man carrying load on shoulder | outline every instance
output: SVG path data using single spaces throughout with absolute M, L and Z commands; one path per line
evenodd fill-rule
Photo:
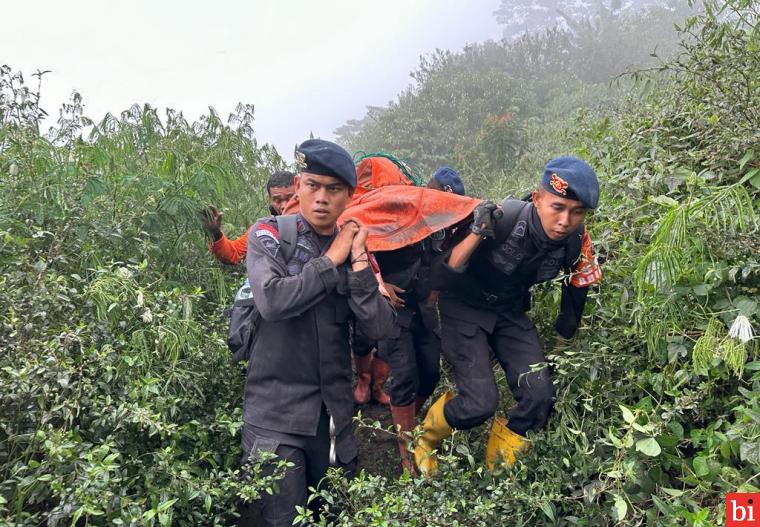
M 453 369 L 458 394 L 447 392 L 431 406 L 421 427 L 422 433 L 415 447 L 415 460 L 422 473 L 429 475 L 437 470 L 437 462 L 434 449 L 456 429 L 468 429 L 482 424 L 495 414 L 498 404 L 498 391 L 490 359 L 491 349 L 500 363 L 517 404 L 508 414 L 508 419 L 495 417 L 486 450 L 486 464 L 490 470 L 500 461 L 512 466 L 516 457 L 528 448 L 527 431 L 543 429 L 553 406 L 554 391 L 549 368 L 531 371 L 533 365 L 546 361 L 536 326 L 525 313 L 530 307 L 530 287 L 553 279 L 562 272 L 568 273 L 563 284 L 560 313 L 555 324 L 556 331 L 562 338 L 571 338 L 579 325 L 589 286 L 600 281 L 601 275 L 584 222 L 587 211 L 597 207 L 599 195 L 598 180 L 592 168 L 579 158 L 566 156 L 554 159 L 546 165 L 538 189 L 532 193 L 532 203 L 506 199 L 500 208 L 486 200 L 476 208 L 470 229 L 435 268 L 434 288 L 440 290 L 439 304 L 442 332 L 442 353 Z
M 356 171 L 350 155 L 336 144 L 321 140 L 307 140 L 298 147 L 297 157 L 302 169 L 296 178 L 295 187 L 301 211 L 292 217 L 297 234 L 295 246 L 286 261 L 276 217 L 264 218 L 255 223 L 250 235 L 246 261 L 251 290 L 260 318 L 256 323 L 245 389 L 242 443 L 244 461 L 268 451 L 292 463 L 274 494 L 265 494 L 253 505 L 261 517 L 259 525 L 276 526 L 292 525 L 297 506 L 306 504 L 308 487 L 317 486 L 330 465 L 342 467 L 351 473 L 356 467 L 357 449 L 351 425 L 354 409 L 351 385 L 351 362 L 348 326 L 353 323 L 369 338 L 376 340 L 386 338 L 395 323 L 395 312 L 380 292 L 375 274 L 369 265 L 366 246 L 367 230 L 354 221 L 348 221 L 338 229 L 337 220 L 350 201 L 356 184 Z

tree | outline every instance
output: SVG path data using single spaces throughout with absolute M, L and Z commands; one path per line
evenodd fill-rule
M 504 38 L 511 38 L 529 32 L 536 32 L 556 26 L 572 29 L 579 22 L 600 17 L 612 17 L 654 6 L 659 6 L 671 10 L 676 10 L 677 6 L 686 2 L 646 0 L 594 0 L 593 3 L 568 0 L 502 0 L 500 6 L 494 13 L 498 23 L 504 26 Z

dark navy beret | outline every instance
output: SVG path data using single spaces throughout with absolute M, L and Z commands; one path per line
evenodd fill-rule
M 332 142 L 319 139 L 309 139 L 296 148 L 296 159 L 301 171 L 319 175 L 337 177 L 353 188 L 356 187 L 357 179 L 355 166 L 352 158 L 347 151 L 340 146 Z
M 546 165 L 541 180 L 541 186 L 552 194 L 581 202 L 589 209 L 594 209 L 598 206 L 599 194 L 599 185 L 597 177 L 591 166 L 579 158 L 571 156 L 562 156 L 551 160 Z
M 460 195 L 465 195 L 465 190 L 464 185 L 459 173 L 452 168 L 447 166 L 442 166 L 435 171 L 433 178 L 444 191 L 451 192 Z

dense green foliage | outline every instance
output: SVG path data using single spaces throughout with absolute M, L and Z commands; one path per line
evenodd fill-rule
M 492 476 L 483 467 L 486 427 L 457 433 L 445 444 L 440 473 L 432 481 L 365 473 L 352 482 L 333 477 L 333 488 L 323 492 L 331 518 L 313 522 L 346 525 L 655 525 L 722 526 L 724 493 L 760 488 L 760 359 L 756 340 L 744 343 L 728 335 L 728 327 L 742 313 L 756 329 L 760 326 L 760 266 L 757 204 L 760 197 L 760 33 L 757 0 L 729 0 L 725 5 L 709 2 L 703 13 L 684 23 L 676 55 L 650 72 L 609 87 L 606 81 L 628 65 L 632 42 L 657 41 L 669 24 L 628 12 L 605 32 L 593 23 L 588 31 L 552 29 L 509 43 L 476 45 L 460 53 L 441 53 L 423 61 L 415 77 L 417 84 L 388 108 L 370 110 L 368 118 L 345 127 L 340 135 L 353 149 L 392 151 L 426 171 L 444 162 L 463 168 L 470 193 L 497 198 L 528 189 L 543 162 L 556 153 L 574 152 L 588 158 L 603 180 L 603 204 L 588 222 L 604 268 L 603 285 L 591 295 L 584 327 L 573 341 L 554 347 L 549 326 L 559 306 L 556 283 L 540 288 L 533 314 L 546 336 L 557 387 L 556 410 L 546 430 L 532 436 L 532 449 L 514 468 Z M 7 67 L 0 70 L 0 477 L 0 525 L 231 525 L 238 494 L 251 496 L 275 485 L 271 478 L 238 479 L 241 377 L 227 362 L 222 307 L 228 303 L 241 274 L 217 266 L 205 250 L 196 210 L 210 202 L 224 207 L 231 233 L 265 211 L 264 179 L 283 164 L 274 151 L 256 144 L 251 128 L 251 108 L 242 105 L 226 124 L 213 112 L 192 125 L 172 111 L 162 120 L 151 107 L 137 107 L 94 124 L 83 117 L 78 95 L 66 106 L 56 129 L 42 136 L 38 95 Z
M 227 305 L 238 275 L 226 276 L 206 253 L 196 210 L 208 203 L 224 205 L 235 229 L 265 212 L 264 185 L 270 172 L 283 164 L 269 147 L 259 148 L 251 135 L 251 108 L 241 105 L 226 126 L 213 112 L 191 126 L 173 111 L 162 122 L 152 107 L 133 107 L 118 118 L 110 115 L 95 125 L 83 118 L 78 95 L 66 108 L 57 128 L 44 138 L 37 132 L 42 113 L 37 105 L 38 95 L 24 85 L 22 77 L 5 66 L 0 73 L 0 288 L 3 292 L 0 302 L 0 525 L 76 525 L 78 517 L 97 525 L 196 525 L 229 524 L 237 499 L 239 451 L 241 376 L 228 362 L 221 306 Z M 89 136 L 81 139 L 85 125 Z
M 555 370 L 558 395 L 555 414 L 547 430 L 534 435 L 532 450 L 514 469 L 494 478 L 484 471 L 481 463 L 487 427 L 456 434 L 448 444 L 451 465 L 430 483 L 372 478 L 337 484 L 343 525 L 646 525 L 723 525 L 725 492 L 757 491 L 760 486 L 760 364 L 757 341 L 744 344 L 726 334 L 737 315 L 747 316 L 757 329 L 760 318 L 760 267 L 757 205 L 760 185 L 760 100 L 758 2 L 707 3 L 702 15 L 689 18 L 681 29 L 681 43 L 675 56 L 648 74 L 636 74 L 641 89 L 620 100 L 610 95 L 604 105 L 591 105 L 582 97 L 558 97 L 556 104 L 583 108 L 569 118 L 566 110 L 538 115 L 523 137 L 527 145 L 501 176 L 496 170 L 497 155 L 459 158 L 456 141 L 447 139 L 452 128 L 432 127 L 416 140 L 422 149 L 436 141 L 449 146 L 453 160 L 466 159 L 467 182 L 493 199 L 530 188 L 542 163 L 557 152 L 574 152 L 590 160 L 603 182 L 602 204 L 590 220 L 592 236 L 605 266 L 604 282 L 587 309 L 586 325 L 572 343 L 555 348 L 549 359 Z M 414 141 L 407 127 L 418 122 L 412 115 L 426 116 L 430 90 L 445 89 L 437 78 L 467 79 L 467 65 L 456 69 L 449 64 L 485 63 L 482 52 L 476 60 L 470 50 L 439 63 L 422 81 L 351 138 L 360 147 L 362 140 Z M 557 305 L 557 287 L 547 286 L 534 313 L 548 336 Z M 515 94 L 501 106 L 509 110 L 517 99 L 531 101 L 522 94 Z M 481 82 L 476 65 L 472 67 L 472 87 Z M 482 138 L 476 125 L 469 127 L 469 136 Z M 414 153 L 421 162 L 431 151 Z M 541 89 L 531 91 L 528 97 L 541 97 Z M 462 124 L 461 137 L 468 136 L 467 124 Z M 461 110 L 466 116 L 475 102 Z

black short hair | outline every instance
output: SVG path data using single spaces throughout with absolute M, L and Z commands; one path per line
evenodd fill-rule
M 271 174 L 266 187 L 268 193 L 271 188 L 278 187 L 286 187 L 294 185 L 294 175 L 291 171 L 282 171 L 277 171 Z
M 427 187 L 432 189 L 439 190 L 443 191 L 444 189 L 443 188 L 434 177 L 431 177 L 427 184 Z

